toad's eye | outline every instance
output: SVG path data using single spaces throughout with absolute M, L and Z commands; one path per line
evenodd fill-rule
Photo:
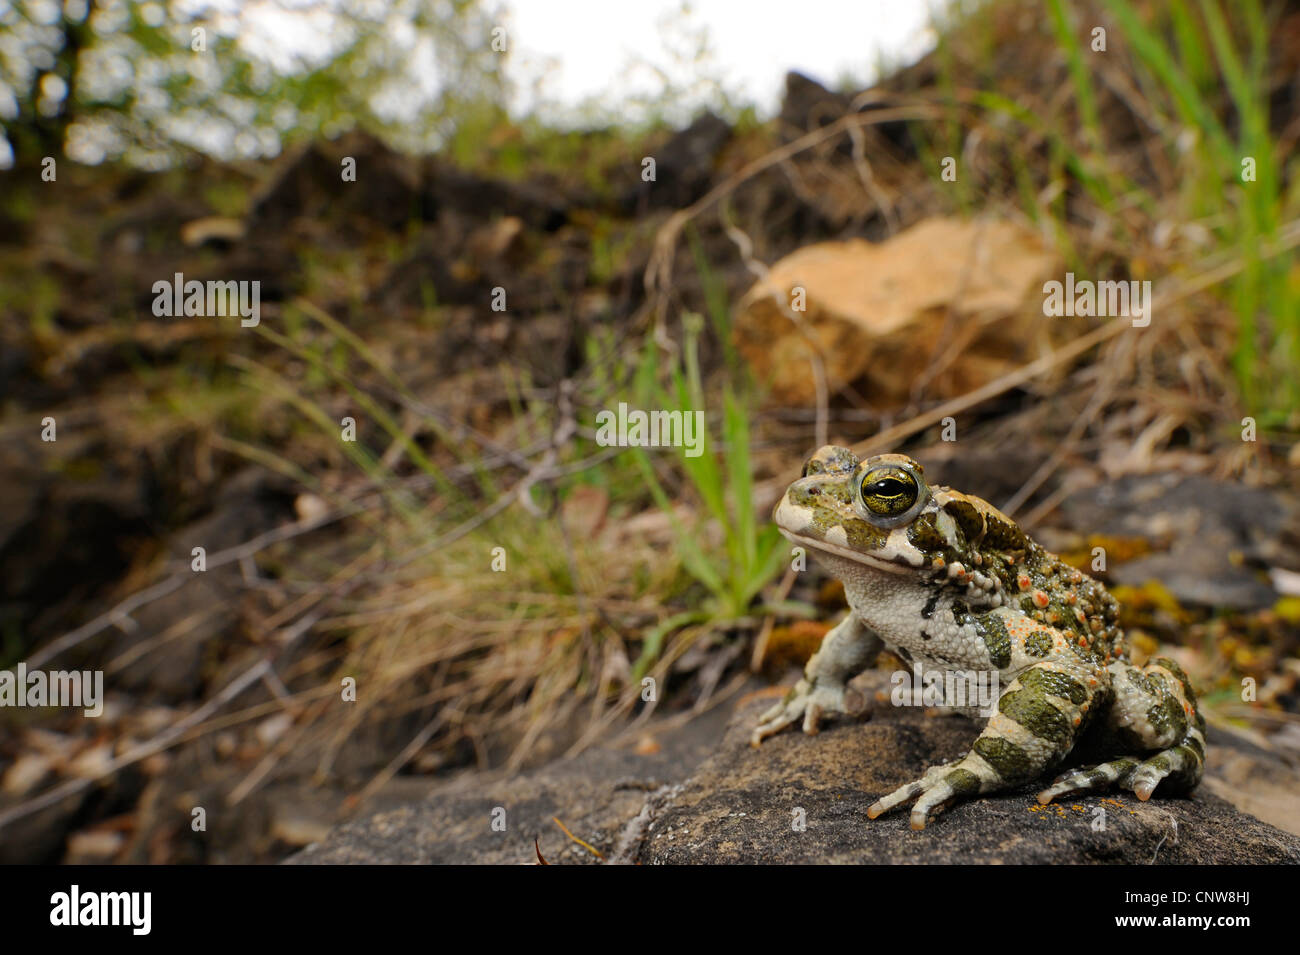
M 924 503 L 924 485 L 914 473 L 899 466 L 887 466 L 868 469 L 863 475 L 860 485 L 860 500 L 869 520 L 877 525 L 888 527 L 898 526 L 911 518 Z

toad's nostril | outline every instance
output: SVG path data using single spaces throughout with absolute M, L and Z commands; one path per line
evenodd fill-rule
M 810 496 L 815 496 L 820 494 L 820 488 L 816 486 L 811 486 L 806 489 L 806 493 Z

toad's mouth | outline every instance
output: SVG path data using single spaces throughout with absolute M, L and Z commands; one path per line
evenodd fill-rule
M 896 574 L 914 574 L 917 568 L 905 563 L 875 557 L 820 539 L 808 537 L 777 524 L 778 530 L 788 539 L 794 543 L 807 548 L 878 570 Z

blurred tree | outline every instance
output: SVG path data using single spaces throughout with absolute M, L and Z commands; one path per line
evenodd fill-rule
M 230 159 L 279 153 L 286 140 L 337 133 L 358 124 L 407 150 L 437 149 L 466 124 L 478 127 L 504 119 L 509 91 L 505 68 L 511 45 L 501 9 L 487 0 L 157 0 L 0 0 L 0 159 L 33 164 L 45 155 L 62 155 L 91 164 L 115 157 L 149 167 L 166 165 L 187 147 Z

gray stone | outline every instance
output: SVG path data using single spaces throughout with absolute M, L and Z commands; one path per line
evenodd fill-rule
M 918 776 L 927 766 L 962 755 L 976 735 L 977 724 L 960 716 L 931 717 L 920 711 L 888 709 L 871 720 L 835 723 L 813 738 L 791 731 L 772 738 L 756 749 L 748 745 L 749 732 L 771 694 L 740 704 L 721 742 L 701 764 L 701 746 L 665 750 L 653 758 L 607 749 L 516 775 L 470 776 L 440 789 L 423 803 L 400 807 L 342 826 L 289 861 L 300 863 L 536 863 L 535 838 L 547 863 L 596 863 L 602 860 L 562 833 L 554 818 L 609 860 L 654 863 L 1199 863 L 1300 863 L 1300 838 L 1244 814 L 1203 785 L 1189 798 L 1154 798 L 1145 804 L 1124 792 L 1077 798 L 1057 806 L 1038 807 L 1034 787 L 957 804 L 920 832 L 910 831 L 905 809 L 871 822 L 865 810 L 877 797 Z M 506 810 L 506 831 L 492 831 L 491 814 L 496 806 Z M 795 831 L 795 809 L 803 809 L 807 827 Z M 1211 735 L 1211 752 L 1232 742 Z M 1106 827 L 1093 829 L 1100 807 Z
M 703 765 L 660 819 L 641 855 L 649 863 L 971 863 L 990 864 L 1167 863 L 1200 864 L 1300 862 L 1300 838 L 1253 819 L 1201 786 L 1190 798 L 1155 798 L 1144 804 L 1127 792 L 1083 797 L 1040 808 L 1034 796 L 1040 786 L 971 800 L 948 809 L 921 832 L 911 832 L 905 808 L 869 821 L 865 811 L 875 799 L 916 778 L 931 765 L 962 756 L 976 736 L 977 723 L 957 716 L 927 717 L 920 709 L 890 710 L 865 723 L 833 725 L 814 738 L 788 732 L 769 739 L 757 751 L 747 744 L 748 733 L 762 707 L 754 704 L 742 710 L 717 755 Z M 796 807 L 806 814 L 806 831 L 795 831 L 791 823 Z M 1092 829 L 1098 806 L 1104 811 L 1105 830 Z
M 1138 586 L 1157 579 L 1183 604 L 1254 611 L 1270 607 L 1278 598 L 1263 571 L 1271 565 L 1296 570 L 1295 542 L 1300 532 L 1300 507 L 1293 496 L 1265 488 L 1170 472 L 1161 474 L 1128 476 L 1072 494 L 1061 505 L 1063 526 L 1078 533 L 1142 538 L 1156 545 L 1154 553 L 1112 566 L 1107 582 Z M 1050 548 L 1070 546 L 1043 534 L 1042 541 Z

